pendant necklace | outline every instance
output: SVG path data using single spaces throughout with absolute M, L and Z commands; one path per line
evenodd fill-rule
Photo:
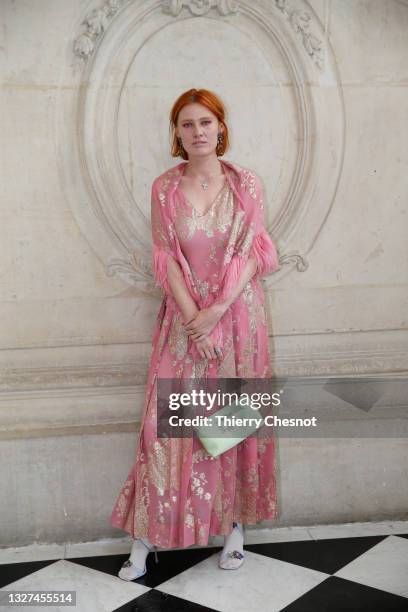
M 202 189 L 207 190 L 209 186 L 209 182 L 208 184 L 207 180 L 203 180 L 205 181 L 200 181 L 200 186 L 201 184 Z M 212 176 L 214 176 L 213 174 Z
M 205 180 L 202 182 L 200 182 L 201 185 L 204 190 L 208 189 L 209 185 L 209 183 Z

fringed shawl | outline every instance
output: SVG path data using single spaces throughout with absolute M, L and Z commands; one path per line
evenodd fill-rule
M 175 211 L 175 200 L 174 195 L 188 162 L 183 162 L 163 173 L 153 181 L 151 196 L 151 216 L 153 247 L 153 268 L 155 283 L 162 287 L 170 304 L 177 308 L 168 280 L 167 267 L 168 256 L 172 255 L 181 267 L 186 285 L 192 297 L 200 309 L 227 298 L 237 283 L 243 268 L 249 257 L 254 257 L 257 263 L 256 276 L 260 278 L 271 274 L 279 268 L 277 250 L 265 227 L 262 181 L 254 172 L 225 160 L 220 159 L 226 178 L 234 193 L 236 205 L 228 243 L 221 266 L 220 277 L 220 291 L 216 294 L 208 294 L 205 298 L 201 296 L 194 282 L 189 264 L 182 251 L 174 225 Z M 217 346 L 222 346 L 222 332 L 220 321 L 212 331 L 211 335 Z

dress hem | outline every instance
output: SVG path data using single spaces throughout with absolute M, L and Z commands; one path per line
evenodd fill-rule
M 209 546 L 208 541 L 209 537 L 226 536 L 230 534 L 233 528 L 232 523 L 235 522 L 242 523 L 244 526 L 249 525 L 253 526 L 265 521 L 273 521 L 278 519 L 278 512 L 276 511 L 271 515 L 259 519 L 255 521 L 246 521 L 239 515 L 234 516 L 231 522 L 231 526 L 228 531 L 214 532 L 209 532 L 207 541 L 193 541 L 187 544 L 180 543 L 169 546 L 164 546 L 160 543 L 156 543 L 152 538 L 150 538 L 148 533 L 144 533 L 141 535 L 134 536 L 134 532 L 121 526 L 115 522 L 111 521 L 112 526 L 126 532 L 134 539 L 138 539 L 143 538 L 148 539 L 150 543 L 164 550 L 187 548 L 191 546 Z

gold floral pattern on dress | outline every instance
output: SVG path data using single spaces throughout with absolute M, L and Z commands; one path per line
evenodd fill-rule
M 166 484 L 168 481 L 168 472 L 169 466 L 166 460 L 165 443 L 157 438 L 153 444 L 151 450 L 152 459 L 148 462 L 149 470 L 149 478 L 150 482 L 153 482 L 159 496 L 164 496 L 166 488 Z
M 180 312 L 176 312 L 173 317 L 172 323 L 170 328 L 168 340 L 169 344 L 169 349 L 171 353 L 175 355 L 176 361 L 182 360 L 186 355 L 188 347 L 188 343 L 189 337 L 183 326 L 183 322 L 182 317 Z M 175 361 L 172 365 L 176 365 Z
M 211 263 L 216 263 L 217 261 L 217 254 L 218 250 L 223 248 L 223 242 L 219 241 L 218 243 L 210 245 L 210 253 L 208 259 L 204 262 L 207 267 L 211 265 Z M 217 273 L 213 275 L 217 277 L 218 279 L 218 277 Z
M 222 522 L 224 516 L 225 518 L 223 499 L 223 490 L 222 481 L 220 477 L 217 481 L 216 489 L 214 498 L 212 511 L 220 522 Z
M 211 500 L 211 494 L 205 491 L 205 486 L 208 485 L 208 481 L 206 477 L 204 471 L 199 474 L 193 469 L 190 483 L 191 491 L 201 499 L 203 499 L 207 501 Z
M 258 325 L 258 316 L 259 312 L 257 308 L 259 303 L 255 298 L 256 296 L 251 282 L 249 281 L 245 286 L 243 290 L 243 300 L 246 305 L 248 309 L 249 329 L 251 334 L 256 334 Z
M 191 240 L 197 230 L 203 230 L 208 237 L 213 237 L 216 230 L 224 234 L 231 224 L 234 210 L 234 204 L 233 193 L 227 182 L 215 199 L 210 209 L 203 215 L 198 215 L 194 207 L 189 202 L 187 206 L 178 205 L 175 212 L 176 218 L 176 223 L 178 235 L 181 240 Z
M 253 525 L 262 520 L 271 520 L 277 516 L 276 486 L 273 468 L 274 440 L 248 438 L 219 457 L 211 457 L 197 438 L 157 438 L 154 433 L 157 422 L 157 378 L 165 374 L 194 386 L 196 378 L 202 380 L 208 373 L 209 360 L 188 349 L 193 346 L 181 323 L 181 314 L 173 296 L 166 294 L 156 321 L 154 337 L 156 343 L 152 358 L 153 371 L 149 369 L 148 386 L 135 464 L 118 499 L 113 515 L 115 525 L 127 531 L 135 538 L 146 537 L 161 548 L 194 544 L 207 545 L 209 534 L 230 534 L 232 521 Z M 183 270 L 197 290 L 192 298 L 217 294 L 223 283 L 221 274 L 234 256 L 246 256 L 251 248 L 254 227 L 259 228 L 258 211 L 263 206 L 259 178 L 251 171 L 237 167 L 237 172 L 229 171 L 228 188 L 223 189 L 209 213 L 192 221 L 193 212 L 185 200 L 177 197 L 181 171 L 178 166 L 175 171 L 164 173 L 154 185 L 155 201 L 153 223 L 154 246 L 175 257 L 181 251 L 184 256 Z M 221 318 L 222 360 L 210 360 L 213 368 L 210 375 L 226 378 L 239 376 L 266 377 L 272 374 L 270 364 L 266 362 L 267 339 L 263 288 L 254 276 Z M 158 269 L 163 277 L 165 269 L 161 258 Z
M 242 350 L 242 355 L 241 360 L 239 367 L 239 377 L 254 377 L 254 344 L 253 335 L 249 333 L 244 339 Z
M 237 251 L 239 255 L 239 256 L 243 256 L 247 254 L 249 251 L 253 241 L 254 235 L 254 230 L 253 223 L 251 223 L 241 242 L 237 245 Z
M 196 289 L 201 296 L 202 298 L 206 298 L 208 295 L 209 288 L 209 284 L 208 281 L 202 281 L 197 275 L 193 269 L 192 271 L 192 277 L 193 283 Z
M 192 464 L 197 463 L 204 460 L 215 460 L 213 459 L 215 458 L 208 454 L 204 448 L 200 448 L 199 450 L 195 451 L 192 455 Z
M 249 170 L 245 168 L 242 172 L 241 185 L 242 188 L 247 188 L 250 194 L 253 199 L 257 199 L 257 192 L 255 184 L 255 174 Z
M 223 266 L 229 264 L 236 250 L 236 245 L 238 238 L 242 232 L 244 228 L 244 211 L 237 211 L 234 216 L 227 245 L 225 249 L 224 257 L 223 262 Z
M 219 378 L 233 378 L 237 376 L 236 357 L 235 358 L 234 343 L 232 333 L 227 335 L 224 339 L 223 352 L 223 357 L 219 364 L 218 373 Z
M 191 376 L 191 378 L 201 378 L 205 375 L 208 363 L 208 360 L 205 356 L 204 358 L 194 361 L 192 365 Z
M 161 182 L 160 189 L 158 195 L 159 200 L 162 206 L 165 206 L 166 202 L 167 194 L 170 184 L 172 180 L 177 178 L 177 172 L 175 169 L 171 169 L 164 173 Z

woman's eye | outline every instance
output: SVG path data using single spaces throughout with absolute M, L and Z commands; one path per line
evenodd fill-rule
M 183 127 L 187 127 L 187 126 L 191 125 L 191 122 L 189 122 L 184 124 L 183 123 Z M 210 120 L 207 120 L 203 121 L 203 123 L 211 123 L 211 121 Z

